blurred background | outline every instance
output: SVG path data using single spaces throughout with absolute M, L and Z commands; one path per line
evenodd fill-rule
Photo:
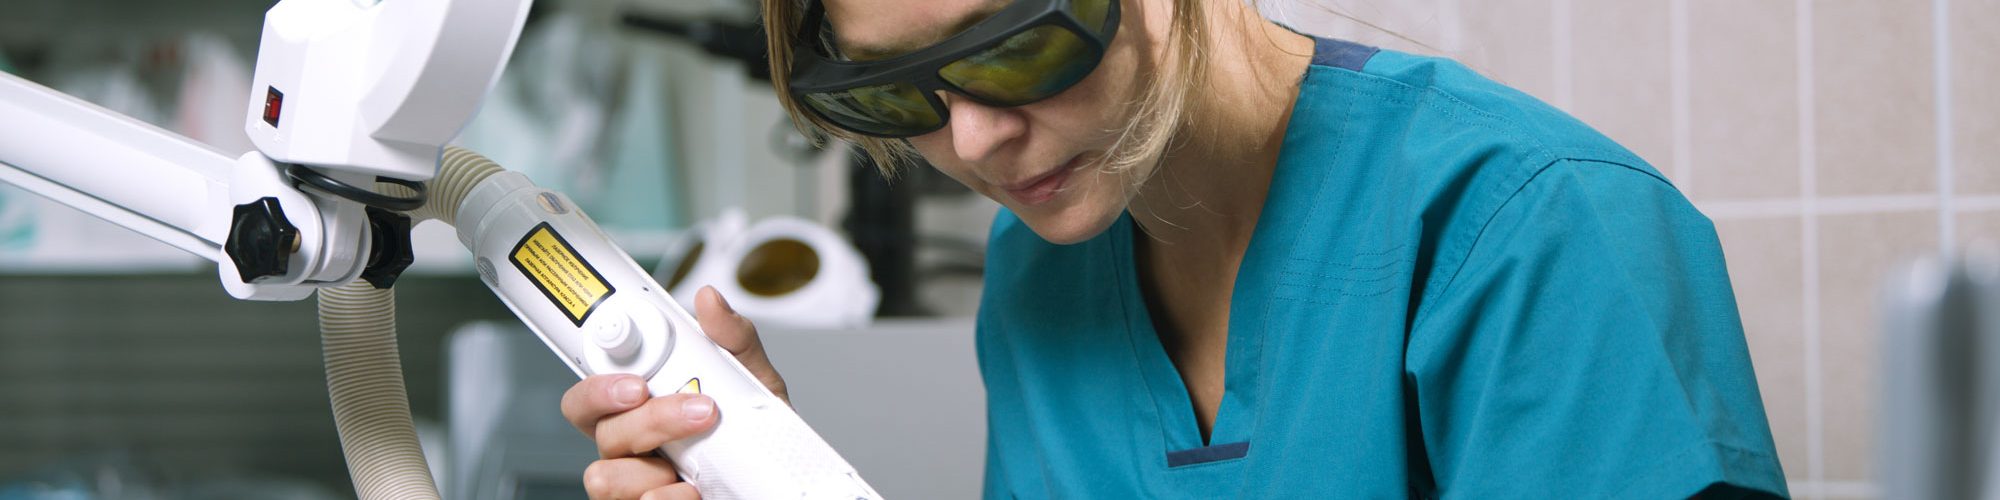
M 1447 55 L 1575 114 L 1651 161 L 1716 222 L 1724 245 L 1766 406 L 1793 493 L 1800 498 L 1872 498 L 1882 495 L 1876 457 L 1883 282 L 1912 259 L 2000 242 L 2000 58 L 2000 0 L 1262 0 L 1267 15 L 1303 31 L 1407 51 Z M 757 7 L 748 0 L 539 0 L 506 74 L 460 142 L 573 197 L 645 267 L 675 262 L 690 229 L 736 208 L 751 220 L 790 215 L 834 228 L 866 258 L 881 299 L 873 326 L 839 329 L 772 329 L 765 334 L 801 410 L 885 495 L 949 499 L 977 495 L 984 412 L 969 339 L 991 202 L 922 171 L 885 185 L 843 148 L 815 149 L 784 119 L 758 65 L 743 62 Z M 0 186 L 0 500 L 67 488 L 125 492 L 115 498 L 336 498 L 351 495 L 327 404 L 312 302 L 246 303 L 229 299 L 204 261 L 7 186 Z M 412 401 L 448 496 L 558 498 L 573 488 L 591 448 L 558 420 L 554 397 L 573 379 L 480 283 L 447 226 L 423 225 L 414 270 L 398 284 L 402 350 Z M 0 6 L 0 69 L 238 154 L 250 149 L 239 122 L 265 0 L 9 0 Z

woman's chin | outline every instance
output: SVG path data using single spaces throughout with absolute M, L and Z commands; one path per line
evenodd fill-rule
M 1040 237 L 1053 244 L 1066 245 L 1087 241 L 1101 234 L 1114 223 L 1122 212 L 1122 207 L 1097 207 L 1090 204 L 1075 204 L 1060 210 L 1016 210 L 1016 215 Z

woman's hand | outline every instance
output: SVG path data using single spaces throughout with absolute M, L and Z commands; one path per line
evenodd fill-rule
M 562 396 L 561 409 L 567 420 L 596 443 L 601 457 L 584 471 L 584 485 L 591 499 L 638 499 L 655 500 L 700 498 L 693 485 L 680 481 L 671 463 L 653 451 L 668 443 L 709 431 L 718 421 L 713 401 L 702 394 L 672 394 L 650 398 L 643 379 L 629 374 L 591 376 L 574 385 Z M 712 340 L 729 352 L 777 396 L 788 401 L 785 383 L 769 362 L 753 323 L 734 312 L 714 288 L 705 287 L 698 292 L 695 314 L 701 327 Z

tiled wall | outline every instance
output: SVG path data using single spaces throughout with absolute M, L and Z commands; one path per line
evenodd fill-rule
M 1581 117 L 1646 158 L 1672 179 L 1718 225 L 1783 465 L 1799 498 L 1871 498 L 1880 495 L 1872 459 L 1878 370 L 1876 298 L 1884 275 L 1911 257 L 1986 241 L 2000 243 L 2000 56 L 2000 0 L 1260 0 L 1267 13 L 1300 29 L 1409 51 L 1447 54 Z M 1407 41 L 1342 19 L 1328 8 L 1403 35 Z

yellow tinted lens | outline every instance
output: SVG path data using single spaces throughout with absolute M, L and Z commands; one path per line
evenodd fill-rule
M 1087 28 L 1091 30 L 1096 30 L 1100 33 L 1108 33 L 1112 29 L 1104 26 L 1105 18 L 1112 0 L 1072 0 L 1068 10 Z
M 830 121 L 856 131 L 880 135 L 901 135 L 925 132 L 940 127 L 942 118 L 924 97 L 921 91 L 912 85 L 904 83 L 890 83 L 835 92 L 805 94 L 805 101 Z
M 973 95 L 1001 105 L 1020 105 L 1054 95 L 1083 79 L 1095 65 L 1097 55 L 1093 46 L 1069 30 L 1056 25 L 1045 25 L 1014 35 L 997 46 L 949 64 L 939 71 L 939 77 Z

